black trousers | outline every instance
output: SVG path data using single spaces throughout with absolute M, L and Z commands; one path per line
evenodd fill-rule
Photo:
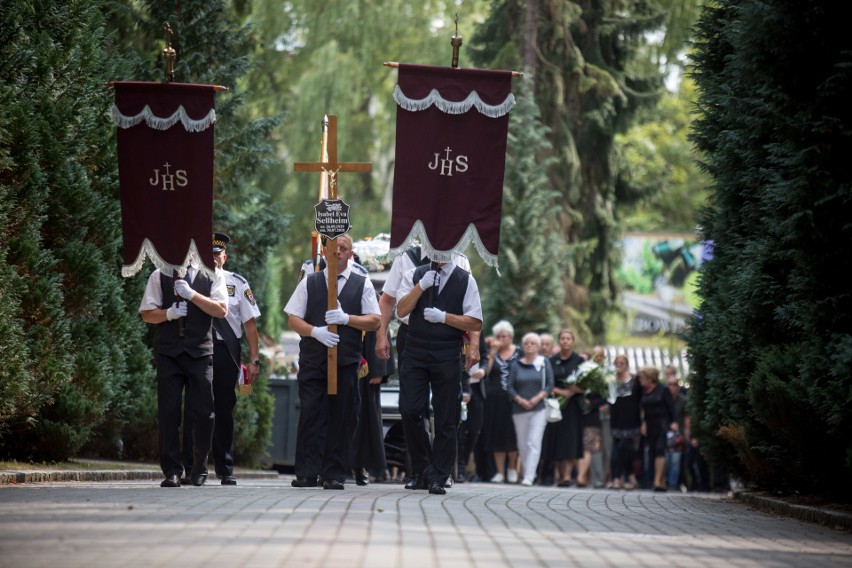
M 396 343 L 397 355 L 397 364 L 398 374 L 401 384 L 402 378 L 402 363 L 408 331 L 408 325 L 400 322 L 397 333 Z M 418 419 L 417 419 L 421 426 L 419 435 L 421 438 L 419 444 L 429 446 L 430 444 L 429 421 L 430 403 L 427 399 Z M 406 466 L 405 471 L 409 474 L 414 472 L 410 453 L 406 442 Z M 404 434 L 406 438 L 415 435 L 411 432 Z
M 319 365 L 300 359 L 297 377 L 299 390 L 300 412 L 297 430 L 295 461 L 295 473 L 297 477 L 317 478 L 344 482 L 349 469 L 350 447 L 350 429 L 355 408 L 358 369 L 360 362 L 338 366 L 338 395 L 327 395 L 327 374 L 325 361 Z
M 215 340 L 214 344 L 213 367 L 213 387 L 215 419 L 212 442 L 212 457 L 214 462 L 216 474 L 221 477 L 233 475 L 234 459 L 233 455 L 234 421 L 233 413 L 237 400 L 236 389 L 240 369 L 231 356 L 224 342 Z M 189 418 L 189 404 L 185 404 L 184 411 L 183 445 L 182 452 L 185 469 L 189 470 L 192 466 L 193 454 L 193 433 L 192 422 Z
M 207 471 L 207 460 L 211 447 L 215 415 L 212 384 L 213 380 L 213 355 L 194 358 L 185 353 L 175 357 L 158 354 L 157 385 L 160 464 L 164 475 L 180 475 L 184 469 L 181 453 L 181 409 L 185 390 L 187 401 L 187 418 L 193 429 L 193 462 L 189 470 L 199 473 Z
M 411 474 L 426 475 L 428 483 L 445 483 L 452 473 L 456 461 L 457 433 L 460 414 L 461 386 L 461 364 L 458 356 L 448 360 L 437 360 L 428 352 L 412 348 L 409 344 L 403 354 L 400 375 L 400 391 L 399 406 L 406 443 L 411 462 Z M 430 448 L 429 441 L 423 434 L 423 409 L 429 406 L 430 389 L 434 421 L 435 436 Z

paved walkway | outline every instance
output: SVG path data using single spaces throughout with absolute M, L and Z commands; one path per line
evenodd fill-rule
M 156 480 L 30 483 L 0 486 L 0 568 L 142 566 L 203 567 L 338 566 L 347 568 L 545 566 L 564 567 L 625 566 L 756 566 L 852 566 L 852 533 L 764 513 L 717 495 L 605 491 L 481 484 L 455 485 L 444 497 L 405 489 L 399 484 L 347 485 L 345 491 L 290 488 L 290 475 L 271 478 L 241 478 L 238 486 L 209 485 L 162 490 Z

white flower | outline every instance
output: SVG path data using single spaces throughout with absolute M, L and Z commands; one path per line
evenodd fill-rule
M 567 384 L 574 384 L 581 378 L 590 372 L 600 367 L 599 365 L 593 361 L 586 361 L 579 365 L 577 369 L 567 378 Z

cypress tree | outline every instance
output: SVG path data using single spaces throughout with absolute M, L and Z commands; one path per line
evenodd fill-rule
M 100 424 L 125 422 L 128 401 L 144 397 L 145 348 L 142 340 L 145 330 L 134 310 L 139 298 L 127 296 L 120 275 L 120 216 L 117 198 L 116 161 L 106 112 L 111 92 L 104 85 L 122 63 L 120 58 L 109 60 L 102 49 L 106 42 L 99 3 L 93 2 L 45 2 L 4 3 L 0 9 L 0 96 L 7 102 L 0 113 L 0 249 L 0 292 L 4 330 L 0 344 L 3 360 L 11 362 L 0 370 L 0 390 L 3 394 L 0 435 L 6 457 L 61 460 L 76 453 Z
M 215 129 L 214 230 L 227 233 L 231 238 L 227 268 L 244 276 L 250 283 L 263 315 L 257 322 L 260 330 L 270 320 L 276 319 L 265 301 L 272 275 L 266 259 L 280 242 L 290 218 L 257 184 L 261 171 L 276 162 L 269 142 L 273 129 L 281 123 L 280 117 L 255 117 L 248 106 L 243 83 L 253 64 L 251 54 L 255 47 L 251 26 L 237 26 L 230 20 L 239 16 L 239 10 L 230 16 L 227 2 L 216 0 L 146 0 L 141 2 L 127 2 L 125 10 L 116 10 L 112 15 L 113 23 L 122 35 L 122 44 L 133 50 L 137 65 L 128 79 L 162 81 L 164 70 L 159 48 L 165 23 L 169 23 L 174 33 L 172 45 L 177 52 L 175 67 L 175 82 L 224 85 L 229 90 L 216 95 L 217 123 Z M 235 415 L 235 450 L 241 465 L 254 465 L 267 449 L 271 433 L 273 402 L 265 377 L 254 385 L 253 397 L 239 397 Z
M 539 63 L 533 77 L 535 97 L 541 112 L 542 122 L 550 127 L 549 139 L 556 159 L 548 170 L 550 186 L 560 192 L 562 236 L 569 248 L 569 257 L 562 265 L 566 300 L 562 316 L 565 322 L 593 341 L 604 341 L 607 316 L 615 311 L 618 291 L 613 274 L 621 259 L 617 243 L 620 239 L 619 208 L 633 205 L 657 187 L 634 183 L 621 158 L 614 138 L 635 123 L 638 110 L 656 102 L 662 86 L 662 74 L 652 63 L 651 52 L 646 49 L 648 33 L 660 29 L 664 15 L 658 2 L 643 0 L 616 3 L 587 0 L 571 1 L 541 0 L 536 9 L 528 10 L 529 0 L 494 0 L 489 17 L 473 39 L 478 64 L 496 68 L 517 68 L 525 58 Z M 525 35 L 526 17 L 534 19 Z
M 518 93 L 517 103 L 510 116 L 509 134 L 504 185 L 499 262 L 502 277 L 493 274 L 482 282 L 485 325 L 484 333 L 488 333 L 488 328 L 501 319 L 508 319 L 519 332 L 536 331 L 554 332 L 560 325 L 560 309 L 564 296 L 561 280 L 561 266 L 565 259 L 563 242 L 557 226 L 557 202 L 560 194 L 549 186 L 546 169 L 552 158 L 550 145 L 547 139 L 547 129 L 541 122 L 538 109 L 533 98 L 530 80 L 524 80 Z
M 852 42 L 844 29 L 841 7 L 814 0 L 723 1 L 705 7 L 697 28 L 695 64 L 701 114 L 694 127 L 693 139 L 706 156 L 703 166 L 714 179 L 710 208 L 703 212 L 702 233 L 713 246 L 713 259 L 703 265 L 700 289 L 702 303 L 688 339 L 692 363 L 690 402 L 693 422 L 706 454 L 743 479 L 767 488 L 838 494 L 848 499 L 852 496 L 848 482 L 852 469 L 850 361 L 852 357 L 852 297 L 844 277 L 852 263 L 847 248 L 852 201 L 852 166 L 846 156 L 852 145 L 852 113 L 849 103 L 852 86 Z

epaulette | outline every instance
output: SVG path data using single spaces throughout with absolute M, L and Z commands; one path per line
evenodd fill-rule
M 363 276 L 368 276 L 368 272 L 366 268 L 358 263 L 352 262 L 350 266 L 351 266 L 351 269 Z
M 248 284 L 246 279 L 239 274 L 232 272 L 233 277 L 245 284 Z

